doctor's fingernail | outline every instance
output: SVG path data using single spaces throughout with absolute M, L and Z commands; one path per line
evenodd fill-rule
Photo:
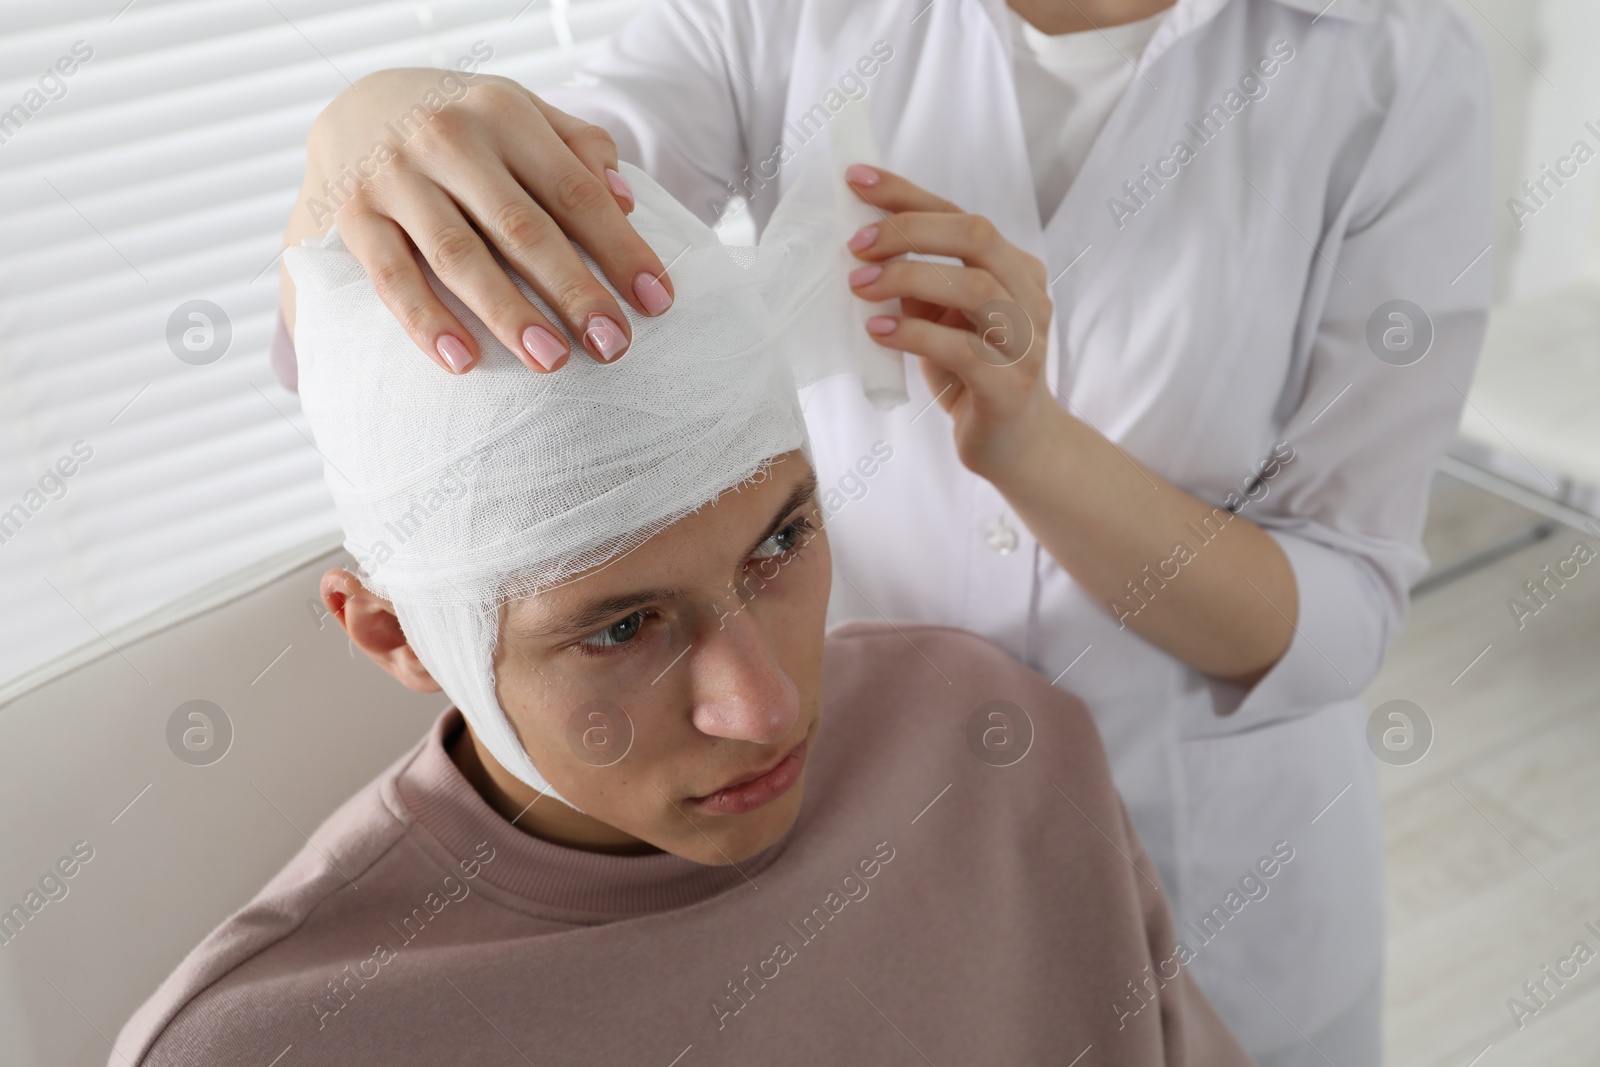
M 845 169 L 845 178 L 850 184 L 860 186 L 871 186 L 877 184 L 880 178 L 879 173 L 873 168 L 860 164 L 853 164 Z
M 627 200 L 631 203 L 636 200 L 630 186 L 617 170 L 607 167 L 604 172 L 607 183 L 614 194 Z
M 473 358 L 464 344 L 457 338 L 449 334 L 443 334 L 436 343 L 436 350 L 452 371 L 457 374 L 462 373 L 472 365 Z
M 628 340 L 616 322 L 607 316 L 595 313 L 588 321 L 588 327 L 584 333 L 584 338 L 591 351 L 604 362 L 609 362 L 619 357 L 628 346 Z
M 862 228 L 853 235 L 847 243 L 848 247 L 854 251 L 859 251 L 871 245 L 876 241 L 879 228 L 876 223 Z
M 648 271 L 641 271 L 635 278 L 633 282 L 634 293 L 647 312 L 651 316 L 660 315 L 672 305 L 672 298 L 657 276 Z
M 536 326 L 530 326 L 522 333 L 522 342 L 529 355 L 546 370 L 552 370 L 560 360 L 567 356 L 570 350 L 566 342 L 558 338 L 549 330 Z
M 883 272 L 883 267 L 876 265 L 868 265 L 851 271 L 848 277 L 849 284 L 853 287 L 859 287 L 867 285 L 876 280 Z
M 868 318 L 865 325 L 870 333 L 882 335 L 893 331 L 897 325 L 897 319 L 890 316 L 875 316 Z

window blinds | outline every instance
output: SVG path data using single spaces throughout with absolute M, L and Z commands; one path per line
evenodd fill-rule
M 396 66 L 454 67 L 463 55 L 491 53 L 476 69 L 514 78 L 535 91 L 559 83 L 596 43 L 642 4 L 642 0 L 476 0 L 418 3 L 335 0 L 55 0 L 48 4 L 4 0 L 0 62 L 0 606 L 0 696 L 125 640 L 137 620 L 249 567 L 332 548 L 339 536 L 296 398 L 278 387 L 266 359 L 277 303 L 279 241 L 299 184 L 307 126 L 331 98 L 365 73 Z M 144 685 L 129 663 L 129 684 Z

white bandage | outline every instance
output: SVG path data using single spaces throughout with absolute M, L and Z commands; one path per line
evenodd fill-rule
M 668 267 L 675 293 L 672 309 L 656 319 L 639 315 L 620 297 L 634 340 L 617 363 L 601 365 L 579 350 L 554 374 L 532 373 L 425 267 L 429 283 L 477 341 L 483 357 L 472 371 L 452 379 L 419 354 L 335 229 L 284 254 L 296 288 L 299 388 L 346 540 L 368 587 L 393 603 L 410 645 L 497 760 L 521 781 L 570 805 L 538 771 L 497 700 L 493 662 L 501 603 L 538 593 L 618 556 L 754 475 L 773 456 L 809 446 L 796 388 L 837 372 L 855 372 L 876 404 L 887 407 L 906 400 L 903 358 L 871 342 L 861 324 L 872 308 L 849 292 L 847 238 L 878 214 L 844 186 L 844 164 L 875 161 L 863 111 L 853 104 L 835 117 L 831 151 L 812 152 L 779 203 L 756 247 L 722 246 L 714 232 L 638 168 L 620 165 L 636 196 L 630 222 Z M 554 323 L 559 318 L 509 266 L 515 284 Z

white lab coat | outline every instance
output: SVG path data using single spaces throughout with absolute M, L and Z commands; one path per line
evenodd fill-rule
M 870 408 L 847 380 L 816 385 L 805 399 L 814 450 L 825 489 L 884 439 L 894 453 L 828 521 L 837 568 L 832 616 L 929 620 L 982 632 L 1047 675 L 1084 699 L 1101 728 L 1127 808 L 1167 884 L 1181 935 L 1219 904 L 1231 918 L 1209 944 L 1194 936 L 1192 970 L 1246 1046 L 1258 1055 L 1302 1045 L 1371 991 L 1381 971 L 1382 851 L 1375 772 L 1360 698 L 1407 613 L 1407 588 L 1426 566 L 1419 544 L 1432 465 L 1452 438 L 1483 334 L 1491 285 L 1488 67 L 1473 31 L 1440 0 L 1337 0 L 1318 16 L 1327 0 L 1177 0 L 1057 212 L 1040 224 L 1011 76 L 1011 37 L 1002 0 L 674 0 L 652 6 L 621 30 L 552 101 L 611 130 L 621 151 L 711 220 L 731 187 L 774 176 L 778 145 L 803 153 L 827 144 L 798 123 L 862 84 L 884 165 L 997 224 L 1010 240 L 1044 259 L 1054 281 L 1049 376 L 1072 411 L 1181 488 L 1222 505 L 1283 440 L 1295 451 L 1242 512 L 1272 533 L 1292 562 L 1301 603 L 1293 643 L 1274 670 L 1247 692 L 1211 680 L 1125 629 L 1043 552 L 994 488 L 959 465 L 948 426 L 913 365 L 911 404 L 887 414 Z M 1432 318 L 1433 344 L 1419 363 L 1394 367 L 1368 348 L 1368 322 L 1380 305 L 1402 298 Z M 1258 902 L 1227 894 L 1280 841 L 1295 851 Z M 769 184 L 751 202 L 758 223 L 769 215 L 779 189 Z M 1216 105 L 1204 143 L 1193 128 Z

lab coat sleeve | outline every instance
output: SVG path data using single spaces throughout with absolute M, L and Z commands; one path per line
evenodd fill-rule
M 1490 153 L 1491 104 L 1486 59 L 1466 20 L 1444 11 L 1425 34 L 1413 36 L 1393 103 L 1376 134 L 1365 168 L 1324 239 L 1310 285 L 1297 349 L 1301 374 L 1291 379 L 1281 437 L 1295 452 L 1242 512 L 1265 528 L 1287 555 L 1298 587 L 1298 614 L 1291 643 L 1279 662 L 1250 691 L 1212 682 L 1220 726 L 1231 732 L 1298 716 L 1361 694 L 1379 672 L 1386 649 L 1407 618 L 1409 588 L 1428 566 L 1420 542 L 1433 469 L 1454 438 L 1483 339 L 1492 289 Z M 1384 306 L 1398 299 L 1418 305 L 1432 326 L 1431 348 L 1410 366 L 1379 358 L 1369 340 L 1369 321 L 1404 328 Z
M 778 95 L 791 56 L 780 45 L 792 41 L 799 4 L 784 0 L 764 0 L 760 5 L 739 0 L 655 0 L 614 33 L 563 85 L 537 93 L 551 104 L 607 130 L 616 142 L 620 157 L 641 167 L 709 224 L 714 224 L 734 191 L 742 187 L 753 141 L 774 139 L 782 102 Z

